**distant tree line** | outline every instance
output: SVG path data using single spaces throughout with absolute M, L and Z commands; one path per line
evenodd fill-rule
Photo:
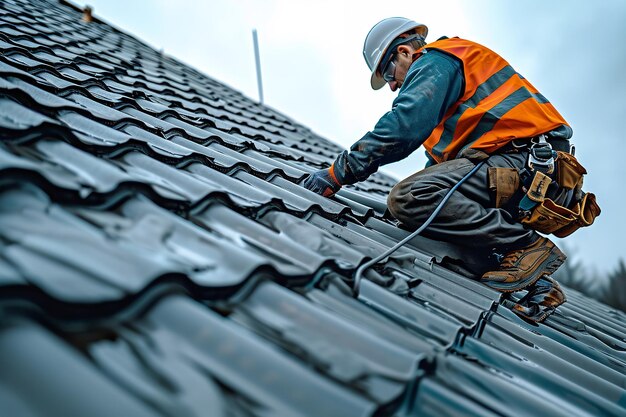
M 575 289 L 588 296 L 620 310 L 626 312 L 626 264 L 624 259 L 619 259 L 616 267 L 609 272 L 607 276 L 603 277 L 596 271 L 590 270 L 581 260 L 570 257 L 565 263 L 554 275 L 555 279 L 566 286 Z

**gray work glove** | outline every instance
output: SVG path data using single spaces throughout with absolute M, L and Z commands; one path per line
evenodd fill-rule
M 304 187 L 316 193 L 326 197 L 329 197 L 335 194 L 342 186 L 333 173 L 333 166 L 329 167 L 331 168 L 319 170 L 307 176 L 304 180 L 302 184 Z

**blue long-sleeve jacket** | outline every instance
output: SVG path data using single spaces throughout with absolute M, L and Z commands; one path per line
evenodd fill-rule
M 458 100 L 463 90 L 463 77 L 461 63 L 453 57 L 436 50 L 427 50 L 427 52 L 417 59 L 410 67 L 408 72 L 390 111 L 381 117 L 373 130 L 367 133 L 347 151 L 342 152 L 337 158 L 334 164 L 334 173 L 341 184 L 352 184 L 366 179 L 382 165 L 398 161 L 406 157 L 419 148 L 443 118 L 448 108 Z

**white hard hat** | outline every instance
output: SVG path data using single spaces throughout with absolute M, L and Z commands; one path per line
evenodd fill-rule
M 375 90 L 382 88 L 386 83 L 381 76 L 375 73 L 389 45 L 400 35 L 413 30 L 426 39 L 428 28 L 424 25 L 409 19 L 400 17 L 392 17 L 383 20 L 373 26 L 366 37 L 364 44 L 363 53 L 364 57 L 369 68 L 372 72 L 371 79 L 371 87 Z

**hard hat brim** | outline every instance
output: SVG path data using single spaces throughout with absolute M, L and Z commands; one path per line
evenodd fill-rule
M 377 90 L 381 89 L 387 83 L 382 77 L 378 75 L 376 71 L 374 71 L 371 76 L 370 84 L 371 84 L 372 89 Z

